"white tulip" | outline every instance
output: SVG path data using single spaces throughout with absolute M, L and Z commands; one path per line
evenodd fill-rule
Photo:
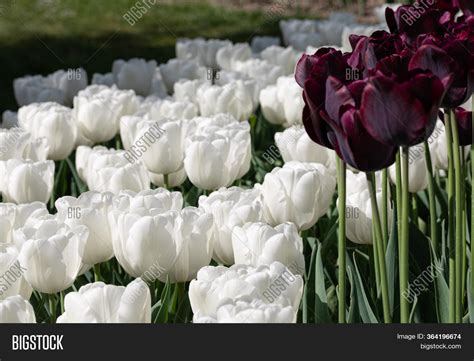
M 213 258 L 217 261 L 226 265 L 230 265 L 234 263 L 234 253 L 232 243 L 232 232 L 235 227 L 242 226 L 248 222 L 258 222 L 263 220 L 260 203 L 257 200 L 261 192 L 257 188 L 246 190 L 237 187 L 233 187 L 228 189 L 224 188 L 212 193 L 208 196 L 201 196 L 199 199 L 199 207 L 203 209 L 214 216 L 214 232 L 213 236 L 214 252 Z
M 291 46 L 286 48 L 278 46 L 270 46 L 261 52 L 260 57 L 264 60 L 271 64 L 279 66 L 284 70 L 285 75 L 289 75 L 295 73 L 295 67 L 300 57 L 300 53 L 294 50 Z
M 77 134 L 77 128 L 73 118 L 73 114 L 71 109 L 56 103 L 35 103 L 20 108 L 18 112 L 18 118 L 20 126 L 31 134 L 33 139 L 46 138 L 48 143 L 48 158 L 54 160 L 63 160 L 69 156 L 75 146 Z
M 432 165 L 435 169 L 447 171 L 448 169 L 448 156 L 447 147 L 446 130 L 444 124 L 441 120 L 438 120 L 435 128 L 433 132 L 427 141 L 429 145 L 432 163 Z M 425 157 L 425 150 L 423 144 L 420 144 L 410 148 L 409 154 L 409 158 L 412 162 L 415 157 Z M 469 153 L 470 146 L 466 146 L 464 149 L 464 155 L 466 159 Z
M 2 113 L 2 120 L 0 128 L 7 129 L 15 128 L 18 127 L 18 123 L 17 112 L 9 111 L 7 110 Z
M 13 296 L 1 301 L 0 302 L 0 323 L 36 323 L 36 319 L 35 315 L 34 310 L 30 303 L 19 295 Z
M 346 234 L 348 239 L 357 244 L 373 244 L 373 232 L 372 228 L 373 224 L 372 206 L 365 173 L 360 173 L 356 174 L 349 170 L 346 173 L 346 181 L 347 185 L 346 194 Z M 376 193 L 377 203 L 379 210 L 379 214 L 381 215 L 383 203 L 381 180 L 381 174 L 379 171 L 376 175 Z M 392 221 L 393 210 L 388 202 L 387 209 L 389 228 Z
M 201 38 L 197 38 L 195 39 L 179 39 L 176 43 L 176 55 L 178 59 L 186 59 L 190 60 L 194 59 L 198 61 L 200 65 L 217 70 L 218 65 L 216 61 L 216 55 L 220 49 L 227 46 L 231 46 L 233 44 L 228 40 L 213 39 L 205 40 Z
M 66 96 L 63 91 L 54 87 L 43 77 L 39 75 L 34 76 L 27 76 L 15 79 L 13 83 L 15 97 L 19 106 L 23 106 L 37 102 L 56 102 L 62 104 L 66 103 Z
M 170 211 L 178 211 L 182 209 L 183 205 L 183 198 L 181 192 L 171 192 L 162 188 L 158 188 L 154 190 L 148 190 L 137 193 L 130 191 L 123 191 L 113 198 L 113 211 L 109 212 L 109 220 L 114 238 L 118 236 L 116 222 L 118 216 L 127 212 L 135 212 L 147 215 L 153 216 Z
M 279 77 L 276 85 L 271 85 L 260 92 L 259 98 L 262 108 L 263 115 L 270 123 L 277 124 L 281 124 L 287 127 L 296 124 L 301 124 L 304 105 L 304 101 L 302 95 L 302 90 L 298 85 L 293 77 Z
M 180 250 L 175 263 L 168 272 L 159 276 L 160 280 L 166 282 L 167 276 L 172 283 L 190 281 L 196 277 L 198 271 L 203 267 L 209 265 L 212 258 L 213 252 L 212 236 L 213 234 L 213 216 L 200 209 L 192 207 L 188 207 L 179 212 L 171 212 L 175 218 L 174 223 L 175 226 L 173 231 L 175 242 L 180 245 Z
M 268 266 L 255 267 L 243 265 L 235 265 L 229 268 L 221 266 L 215 267 L 210 266 L 202 268 L 197 275 L 197 279 L 192 281 L 189 288 L 189 297 L 195 321 L 204 317 L 217 318 L 218 309 L 224 304 L 241 300 L 259 300 L 267 304 L 278 304 L 284 307 L 290 306 L 295 314 L 297 311 L 301 300 L 303 289 L 303 281 L 301 276 L 295 275 L 286 267 L 277 261 Z
M 0 189 L 2 192 L 4 201 L 18 204 L 23 203 L 29 203 L 37 201 L 46 203 L 51 196 L 53 190 L 55 165 L 53 161 L 34 162 L 29 160 L 11 159 L 5 162 L 0 161 L 0 174 L 3 174 L 0 178 Z
M 349 13 L 333 12 L 327 20 L 324 20 L 318 23 L 319 30 L 325 39 L 327 44 L 333 44 L 339 46 L 341 45 L 342 38 L 342 34 L 345 26 L 354 24 L 356 19 L 354 15 Z
M 151 295 L 148 287 L 144 281 L 138 278 L 126 286 L 107 285 L 101 282 L 92 283 L 81 287 L 78 292 L 71 292 L 66 295 L 64 302 L 65 312 L 58 318 L 57 323 L 151 323 Z
M 284 306 L 280 304 L 269 304 L 259 299 L 250 299 L 246 300 L 244 296 L 243 298 L 235 301 L 228 301 L 219 306 L 216 313 L 216 318 L 204 317 L 192 320 L 195 323 L 256 323 L 260 324 L 275 323 L 296 323 L 297 318 L 297 314 L 290 305 Z
M 262 186 L 262 200 L 265 220 L 272 225 L 276 225 L 287 222 L 291 222 L 295 223 L 299 230 L 305 230 L 311 228 L 328 210 L 331 204 L 336 185 L 335 172 L 320 164 L 314 163 L 310 163 L 288 162 L 281 168 L 275 168 L 265 176 Z
M 315 20 L 308 20 L 292 19 L 287 20 L 281 20 L 279 23 L 280 29 L 282 33 L 284 42 L 286 45 L 290 45 L 289 42 L 291 35 L 297 33 L 304 33 L 309 34 L 318 32 L 318 22 Z
M 119 89 L 130 89 L 134 90 L 136 94 L 144 96 L 151 94 L 152 90 L 152 84 L 157 66 L 157 64 L 155 60 L 147 61 L 143 59 L 134 58 L 127 61 L 121 59 L 113 61 L 112 72 L 114 77 L 115 83 Z
M 155 141 L 151 143 L 143 152 L 140 158 L 149 172 L 168 175 L 176 172 L 183 167 L 184 153 L 184 141 L 183 130 L 181 122 L 175 121 L 168 121 L 160 125 L 160 133 L 158 133 Z M 139 123 L 135 142 L 142 137 L 154 127 L 157 122 L 151 121 L 148 121 Z
M 23 129 L 15 127 L 10 129 L 0 129 L 0 161 L 6 161 L 10 159 L 20 159 L 24 157 L 24 154 L 30 141 L 30 134 L 24 131 Z
M 49 151 L 49 143 L 47 138 L 43 138 L 31 139 L 31 137 L 23 153 L 23 158 L 31 160 L 37 162 L 42 161 L 46 161 L 48 157 Z
M 104 85 L 110 87 L 111 87 L 116 84 L 115 83 L 114 74 L 112 72 L 103 74 L 98 73 L 94 73 L 91 81 L 91 85 Z
M 0 244 L 14 244 L 13 235 L 14 230 L 25 226 L 30 217 L 34 217 L 36 214 L 41 213 L 48 212 L 45 203 L 41 202 L 33 202 L 35 203 L 22 204 L 18 205 L 10 203 L 0 203 Z M 18 248 L 20 248 L 22 244 L 17 244 Z
M 79 198 L 69 197 L 62 197 L 55 202 L 56 209 L 58 210 L 58 219 L 72 228 L 81 225 L 88 227 L 89 233 L 85 246 L 83 257 L 83 263 L 93 265 L 107 261 L 113 257 L 112 238 L 111 231 L 108 225 L 108 214 L 112 206 L 112 194 L 108 193 L 87 192 L 81 194 Z
M 269 265 L 276 261 L 280 262 L 289 268 L 293 273 L 304 275 L 305 271 L 305 262 L 303 254 L 303 242 L 294 224 L 290 223 L 286 223 L 279 225 L 274 228 L 264 223 L 248 223 L 241 227 L 234 227 L 232 234 L 232 241 L 235 263 L 254 266 Z
M 174 93 L 173 95 L 175 100 L 182 102 L 190 102 L 198 106 L 197 99 L 197 95 L 198 89 L 202 86 L 206 84 L 206 81 L 201 79 L 197 79 L 193 80 L 180 80 L 174 84 Z
M 175 236 L 174 232 L 176 219 L 176 211 L 172 211 L 155 215 L 156 216 L 144 215 L 144 208 L 139 210 L 122 212 L 118 213 L 116 220 L 117 230 L 117 237 L 113 239 L 113 243 L 114 253 L 118 261 L 127 273 L 134 277 L 142 277 L 148 281 L 152 281 L 156 279 L 170 271 L 177 259 L 181 251 L 182 244 Z
M 206 69 L 200 65 L 195 59 L 170 59 L 166 64 L 162 64 L 159 66 L 162 77 L 168 91 L 168 93 L 172 91 L 175 83 L 183 79 L 188 79 L 192 80 L 197 79 L 202 79 L 206 77 Z
M 66 225 L 58 223 L 56 219 L 45 220 L 38 228 L 23 228 L 18 231 L 23 233 L 26 240 L 21 250 L 19 257 L 20 265 L 26 270 L 24 276 L 27 282 L 31 284 L 34 289 L 40 292 L 51 294 L 65 290 L 73 284 L 80 271 L 82 264 L 82 258 L 86 241 L 89 233 L 87 227 L 83 226 L 72 228 Z
M 251 42 L 251 46 L 253 53 L 260 53 L 267 48 L 271 46 L 280 46 L 280 39 L 279 37 L 267 36 L 254 36 Z
M 188 101 L 177 101 L 165 99 L 165 100 L 156 102 L 151 105 L 148 112 L 144 115 L 149 119 L 158 121 L 169 120 L 175 120 L 192 119 L 198 115 L 198 109 L 196 105 Z
M 219 67 L 223 70 L 235 70 L 236 62 L 242 62 L 248 60 L 252 58 L 252 52 L 250 46 L 246 43 L 239 43 L 235 44 L 230 44 L 222 48 L 217 52 L 216 56 L 216 60 Z
M 108 141 L 114 138 L 119 131 L 120 118 L 125 115 L 132 115 L 138 108 L 138 100 L 133 90 L 120 90 L 100 85 L 92 85 L 78 93 L 74 100 L 74 116 L 77 122 L 79 130 L 83 137 L 94 143 L 99 143 Z
M 32 293 L 32 288 L 26 281 L 24 277 L 24 272 L 25 270 L 18 261 L 19 251 L 17 247 L 11 244 L 4 244 L 0 243 L 0 274 L 2 275 L 0 281 L 0 300 L 3 300 L 11 296 L 19 295 L 26 299 L 29 299 Z
M 86 71 L 82 68 L 76 68 L 78 69 L 59 70 L 47 76 L 47 80 L 53 87 L 58 89 L 64 93 L 64 105 L 72 105 L 73 99 L 77 94 L 81 90 L 87 87 L 88 83 L 88 76 Z
M 240 72 L 246 75 L 251 79 L 255 80 L 260 88 L 261 89 L 269 85 L 276 83 L 278 78 L 286 75 L 284 69 L 280 66 L 272 64 L 264 60 L 258 59 L 252 59 L 242 62 L 237 62 L 233 70 Z
M 239 80 L 232 83 L 221 86 L 217 85 L 205 85 L 199 88 L 197 94 L 197 101 L 199 105 L 199 109 L 202 116 L 209 116 L 221 113 L 227 113 L 231 114 L 236 118 L 240 120 L 247 120 L 254 110 L 254 104 L 252 95 L 248 93 L 247 88 L 244 83 L 245 82 Z
M 125 151 L 120 150 L 108 149 L 104 147 L 96 147 L 92 148 L 81 146 L 77 148 L 76 157 L 76 165 L 79 175 L 87 184 L 90 190 L 101 192 L 110 192 L 116 194 L 122 190 L 130 190 L 138 192 L 150 188 L 150 180 L 147 171 L 140 162 L 129 162 L 130 154 Z
M 324 165 L 329 168 L 333 167 L 333 163 L 334 151 L 332 151 L 319 145 L 311 140 L 305 130 L 304 127 L 295 125 L 286 129 L 282 132 L 275 133 L 275 142 L 284 161 L 285 162 L 295 161 L 313 163 L 319 163 Z
M 409 193 L 415 193 L 425 190 L 428 186 L 428 179 L 429 175 L 426 161 L 424 151 L 424 145 L 420 145 L 415 147 L 411 147 L 409 153 L 408 157 L 409 169 L 409 176 L 408 180 L 409 186 Z M 394 185 L 396 182 L 396 166 L 394 163 L 389 169 L 389 176 L 390 180 Z
M 222 187 L 227 187 L 247 173 L 250 168 L 251 152 L 250 136 L 240 133 L 238 138 L 233 138 L 229 136 L 215 133 L 216 134 L 196 134 L 187 139 L 186 152 L 184 163 L 186 172 L 191 182 L 199 188 L 207 190 L 213 190 Z
M 129 150 L 132 146 L 136 138 L 138 126 L 140 122 L 147 121 L 143 117 L 139 116 L 123 116 L 120 120 L 120 134 L 123 147 L 125 150 Z
M 326 45 L 327 41 L 323 35 L 324 34 L 318 33 L 320 32 L 314 33 L 297 32 L 289 35 L 286 44 L 291 46 L 299 51 L 304 51 L 309 47 L 320 47 Z

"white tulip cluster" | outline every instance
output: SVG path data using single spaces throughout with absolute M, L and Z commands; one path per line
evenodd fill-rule
M 74 97 L 78 92 L 86 87 L 88 83 L 87 73 L 83 68 L 75 69 L 59 70 L 45 77 L 39 75 L 33 76 L 26 76 L 21 78 L 15 79 L 13 84 L 15 97 L 19 107 L 33 103 L 42 102 L 55 102 L 60 104 L 69 105 L 72 103 Z
M 337 12 L 327 20 L 290 20 L 280 22 L 285 48 L 275 37 L 254 37 L 252 45 L 225 40 L 181 39 L 176 44 L 176 57 L 163 64 L 143 59 L 115 60 L 110 73 L 94 75 L 90 86 L 84 70 L 81 78 L 70 79 L 68 72 L 60 71 L 47 77 L 35 76 L 14 80 L 15 96 L 20 107 L 17 113 L 5 111 L 0 132 L 0 192 L 4 203 L 0 203 L 0 275 L 10 275 L 0 281 L 0 322 L 37 322 L 30 297 L 52 297 L 65 292 L 64 310 L 57 323 L 150 323 L 158 304 L 155 286 L 175 287 L 176 298 L 180 298 L 178 286 L 187 289 L 195 323 L 296 322 L 303 291 L 303 280 L 309 276 L 303 250 L 315 246 L 302 238 L 334 205 L 336 184 L 335 153 L 312 142 L 302 126 L 303 92 L 291 75 L 302 52 L 328 44 L 345 46 L 340 36 L 350 30 L 361 34 L 374 29 L 366 27 L 358 29 L 353 16 Z M 346 230 L 348 239 L 357 244 L 373 244 L 372 211 L 365 176 L 347 171 L 347 213 Z M 254 137 L 262 127 L 285 129 L 272 135 L 284 164 L 254 178 L 254 164 L 261 161 Z M 427 185 L 427 170 L 423 155 L 410 164 L 410 192 L 422 191 Z M 447 164 L 444 126 L 439 122 L 439 134 L 429 144 L 436 169 L 446 169 Z M 62 174 L 69 172 L 80 189 L 71 196 L 57 197 L 55 193 Z M 120 285 L 109 279 L 98 280 L 100 271 L 107 265 L 119 270 Z M 261 118 L 252 116 L 259 107 L 268 124 L 260 124 Z M 376 194 L 381 205 L 380 177 L 378 173 Z M 391 224 L 393 210 L 388 206 L 388 217 Z M 97 280 L 90 283 L 92 267 Z
M 353 34 L 360 35 L 369 35 L 378 30 L 386 30 L 387 26 L 385 22 L 385 10 L 386 6 L 374 8 L 374 14 L 380 23 L 374 26 L 356 23 L 355 17 L 351 13 L 337 12 L 332 12 L 328 19 L 322 20 L 308 20 L 292 19 L 280 21 L 280 27 L 285 45 L 290 46 L 300 51 L 304 51 L 309 47 L 314 48 L 318 48 L 322 46 L 328 46 L 343 47 L 344 51 L 352 51 L 349 41 L 349 35 Z

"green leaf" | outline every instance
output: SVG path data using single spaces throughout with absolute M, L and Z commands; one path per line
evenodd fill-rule
M 469 286 L 467 290 L 468 301 L 469 317 L 470 323 L 474 323 L 474 301 L 473 292 Z M 470 275 L 471 277 L 471 273 L 469 270 L 467 277 L 467 284 L 470 286 L 471 284 Z
M 361 318 L 364 323 L 378 323 L 378 319 L 374 313 L 367 297 L 359 270 L 357 264 L 354 254 L 353 263 L 348 257 L 348 261 L 350 272 L 354 274 L 354 284 L 357 297 L 357 304 L 359 312 Z M 350 274 L 350 278 L 353 278 L 352 274 Z
M 310 266 L 308 272 L 308 277 L 305 284 L 303 298 L 303 302 L 302 306 L 303 310 L 303 323 L 315 323 L 315 310 L 310 309 L 309 305 L 315 305 L 315 264 L 317 249 L 316 245 L 312 250 L 310 262 Z
M 321 256 L 322 247 L 318 244 L 317 250 L 315 266 L 315 289 L 316 293 L 315 304 L 315 321 L 318 323 L 326 323 L 330 322 L 330 315 L 329 317 L 327 298 L 325 281 L 324 274 L 324 269 Z
M 390 313 L 393 318 L 395 295 L 396 284 L 395 286 L 397 272 L 397 250 L 398 230 L 397 223 L 393 217 L 391 231 L 387 246 L 385 258 L 386 259 L 387 277 L 389 297 L 390 309 Z M 394 209 L 394 216 L 396 213 L 396 209 Z
M 162 292 L 159 303 L 161 307 L 160 307 L 158 312 L 154 321 L 154 323 L 167 323 L 168 321 L 170 302 L 171 304 L 171 285 L 169 281 L 169 279 L 167 279 L 166 284 Z

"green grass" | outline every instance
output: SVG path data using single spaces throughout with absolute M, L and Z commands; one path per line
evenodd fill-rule
M 157 4 L 148 9 L 145 15 L 132 26 L 124 20 L 123 16 L 138 0 L 3 0 L 0 10 L 0 42 L 2 51 L 0 57 L 0 111 L 16 108 L 12 84 L 13 79 L 28 74 L 40 74 L 45 75 L 59 69 L 82 67 L 86 69 L 90 78 L 94 72 L 104 73 L 110 71 L 113 60 L 120 58 L 142 57 L 148 59 L 154 59 L 161 63 L 175 56 L 174 47 L 177 38 L 184 37 L 227 38 L 233 41 L 250 41 L 254 35 L 279 35 L 278 21 L 281 19 L 275 14 L 231 10 L 201 1 L 179 1 L 179 4 Z

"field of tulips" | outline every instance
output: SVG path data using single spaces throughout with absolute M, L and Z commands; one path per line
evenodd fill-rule
M 114 60 L 109 73 L 88 75 L 84 68 L 59 70 L 48 75 L 26 75 L 12 82 L 18 109 L 3 112 L 0 132 L 0 323 L 474 323 L 473 169 L 474 4 L 467 0 L 435 0 L 415 5 L 390 4 L 373 9 L 377 24 L 362 24 L 350 13 L 334 12 L 325 20 L 280 20 L 281 37 L 255 36 L 248 42 L 236 43 L 223 39 L 179 38 L 175 45 L 175 57 L 163 62 L 138 58 Z M 132 26 L 141 19 L 132 8 L 122 18 Z

